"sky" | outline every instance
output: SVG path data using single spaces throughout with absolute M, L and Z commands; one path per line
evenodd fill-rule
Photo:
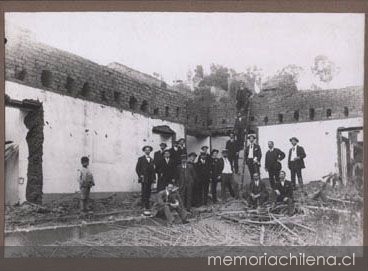
M 86 58 L 103 65 L 113 62 L 118 62 L 148 74 L 159 73 L 169 85 L 175 80 L 185 80 L 188 71 L 201 64 L 208 73 L 211 63 L 220 64 L 240 72 L 245 71 L 247 67 L 255 65 L 263 70 L 264 76 L 270 76 L 285 66 L 292 64 L 304 67 L 304 71 L 300 78 L 299 87 L 306 89 L 317 80 L 311 75 L 311 68 L 317 55 L 325 55 L 340 68 L 339 74 L 329 83 L 322 87 L 329 88 L 336 88 L 355 85 L 363 85 L 364 71 L 364 14 L 282 13 L 187 13 L 149 12 L 88 12 L 44 13 L 6 13 L 5 24 L 11 23 L 31 30 L 39 41 Z

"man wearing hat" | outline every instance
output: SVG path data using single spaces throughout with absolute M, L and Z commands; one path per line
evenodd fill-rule
M 221 177 L 223 166 L 223 165 L 218 157 L 218 155 L 219 151 L 217 149 L 213 149 L 211 152 L 211 158 L 209 159 L 210 163 L 210 171 L 211 185 L 211 189 L 212 199 L 213 203 L 217 203 L 217 186 L 218 182 L 221 182 Z
M 279 175 L 282 167 L 280 162 L 285 158 L 285 153 L 283 152 L 279 149 L 274 147 L 274 142 L 269 140 L 268 145 L 269 149 L 266 153 L 265 158 L 265 170 L 268 171 L 269 177 L 269 181 L 272 189 L 275 189 L 275 185 L 279 182 Z
M 185 145 L 185 140 L 184 138 L 180 138 L 178 141 L 178 146 L 180 155 L 185 154 L 187 154 L 187 151 Z
M 252 181 L 253 179 L 254 173 L 259 173 L 260 163 L 262 155 L 261 149 L 259 145 L 255 143 L 256 135 L 252 134 L 251 133 L 248 137 L 249 143 L 246 148 L 245 153 L 246 164 L 247 164 Z
M 237 140 L 235 140 L 235 135 L 232 131 L 229 136 L 230 138 L 226 143 L 226 148 L 228 151 L 228 157 L 232 166 L 233 170 L 237 175 L 238 173 L 238 168 L 239 150 L 239 145 Z
M 167 185 L 165 190 L 160 191 L 157 195 L 157 201 L 155 205 L 156 209 L 157 207 L 158 214 L 163 215 L 164 215 L 167 220 L 169 225 L 172 225 L 174 221 L 174 217 L 172 213 L 172 211 L 176 211 L 179 215 L 181 219 L 183 224 L 189 223 L 187 220 L 187 214 L 183 207 L 181 203 L 180 197 L 177 192 L 178 188 L 173 185 L 171 183 Z
M 176 166 L 175 162 L 171 159 L 169 150 L 164 150 L 163 154 L 163 158 L 160 167 L 160 175 L 158 181 L 157 190 L 159 191 L 164 190 L 166 186 L 170 183 L 173 183 L 175 178 Z
M 207 157 L 206 153 L 202 152 L 199 157 L 198 161 L 196 162 L 195 167 L 197 175 L 197 179 L 194 186 L 194 196 L 193 194 L 194 203 L 196 206 L 207 205 L 209 189 L 210 179 L 211 179 L 210 166 L 209 158 Z
M 192 203 L 193 185 L 197 178 L 194 166 L 194 159 L 195 159 L 197 155 L 193 152 L 188 155 L 188 159 L 184 153 L 181 157 L 181 161 L 180 165 L 177 166 L 177 181 L 176 181 L 179 187 L 179 191 L 180 197 L 183 203 L 183 205 L 189 212 L 193 204 Z
M 141 190 L 142 204 L 146 210 L 147 213 L 151 205 L 150 204 L 151 186 L 152 184 L 155 180 L 155 169 L 153 160 L 150 156 L 150 152 L 151 153 L 153 149 L 152 147 L 147 145 L 142 148 L 144 155 L 138 158 L 138 161 L 136 167 L 136 172 L 138 176 L 138 182 L 142 185 Z
M 158 184 L 160 180 L 161 171 L 161 167 L 163 159 L 163 153 L 167 146 L 167 144 L 165 143 L 161 143 L 160 146 L 160 150 L 154 152 L 154 158 L 153 156 L 155 168 L 157 174 Z
M 226 201 L 226 190 L 229 190 L 230 195 L 231 195 L 234 199 L 235 195 L 233 188 L 233 172 L 230 161 L 229 162 L 228 155 L 228 149 L 227 151 L 226 149 L 222 151 L 222 157 L 220 160 L 222 172 L 221 177 L 221 193 L 222 201 Z
M 208 152 L 209 147 L 205 145 L 206 146 L 202 146 L 201 149 L 200 154 L 204 154 L 207 160 L 210 156 Z
M 268 192 L 264 183 L 260 178 L 259 173 L 258 174 L 257 172 L 253 174 L 253 179 L 249 186 L 249 195 L 248 202 L 249 204 L 252 208 L 256 208 L 263 205 L 263 204 L 267 202 L 268 198 Z
M 298 182 L 300 187 L 303 188 L 302 169 L 305 168 L 304 157 L 305 159 L 306 155 L 304 148 L 298 145 L 299 141 L 297 137 L 293 137 L 289 139 L 293 147 L 289 150 L 288 161 L 288 168 L 290 169 L 291 175 L 291 181 L 294 188 L 295 188 L 296 184 L 295 176 L 299 177 L 298 178 Z

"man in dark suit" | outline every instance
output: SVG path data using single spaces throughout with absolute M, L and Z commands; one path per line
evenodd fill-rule
M 213 203 L 217 203 L 217 184 L 222 181 L 221 180 L 221 176 L 223 168 L 223 163 L 221 163 L 221 161 L 218 157 L 218 153 L 220 152 L 216 149 L 211 150 L 211 158 L 209 159 L 210 163 L 210 169 L 211 185 L 211 189 L 212 199 Z
M 239 170 L 238 168 L 239 150 L 239 146 L 238 141 L 235 140 L 235 135 L 232 131 L 229 136 L 230 136 L 230 138 L 226 143 L 226 148 L 228 151 L 228 157 L 232 167 L 233 170 L 237 175 Z
M 305 159 L 306 155 L 304 148 L 298 145 L 299 140 L 295 137 L 290 138 L 290 140 L 292 147 L 289 151 L 288 160 L 288 166 L 290 170 L 291 174 L 291 181 L 294 188 L 294 190 L 296 186 L 296 182 L 295 178 L 297 175 L 298 179 L 299 187 L 303 188 L 303 186 L 302 169 L 305 168 L 304 157 Z
M 177 167 L 177 178 L 176 183 L 178 184 L 180 197 L 183 203 L 183 205 L 189 212 L 193 204 L 192 203 L 193 185 L 197 178 L 194 165 L 194 160 L 197 155 L 193 152 L 188 155 L 188 160 L 186 155 L 184 153 L 181 157 L 181 163 Z
M 251 207 L 256 208 L 263 205 L 268 199 L 268 192 L 265 185 L 263 181 L 260 180 L 260 178 L 259 173 L 254 173 L 253 176 L 253 180 L 250 184 L 249 189 L 249 195 L 248 202 Z
M 180 138 L 178 141 L 179 154 L 181 155 L 186 154 L 187 154 L 187 150 L 185 144 L 185 140 L 184 138 Z
M 181 161 L 181 150 L 179 149 L 179 145 L 178 141 L 173 141 L 173 145 L 171 149 L 170 150 L 170 156 L 174 161 L 176 165 L 180 165 Z
M 151 186 L 155 179 L 155 169 L 153 160 L 150 156 L 151 151 L 152 153 L 153 148 L 150 146 L 144 146 L 142 149 L 144 153 L 144 155 L 138 158 L 138 161 L 136 167 L 136 172 L 138 176 L 138 182 L 141 183 L 142 188 L 141 189 L 142 205 L 144 206 L 145 210 L 145 215 L 150 215 L 150 212 L 148 211 L 150 207 Z
M 246 148 L 245 153 L 246 164 L 247 164 L 252 181 L 253 179 L 254 173 L 259 173 L 260 163 L 262 155 L 261 149 L 259 145 L 255 143 L 256 136 L 254 134 L 250 134 L 249 136 L 248 134 L 249 143 Z
M 238 143 L 240 148 L 243 149 L 245 132 L 246 124 L 246 117 L 241 115 L 243 114 L 240 112 L 239 111 L 235 120 L 234 129 L 236 137 Z
M 167 146 L 167 144 L 165 143 L 161 143 L 160 146 L 160 150 L 154 152 L 154 157 L 153 157 L 158 181 L 159 181 L 160 172 L 160 168 L 162 163 L 163 157 L 163 153 Z M 164 186 L 163 190 L 165 188 Z
M 207 153 L 201 153 L 198 160 L 195 165 L 195 166 L 197 177 L 193 190 L 194 194 L 194 200 L 197 206 L 206 205 L 207 205 L 209 189 L 209 185 L 211 176 L 210 167 L 210 163 L 209 159 L 206 154 Z
M 173 184 L 168 184 L 165 190 L 160 191 L 157 195 L 157 201 L 155 205 L 156 209 L 157 207 L 158 214 L 164 215 L 167 220 L 169 225 L 171 225 L 174 221 L 174 217 L 172 213 L 172 211 L 176 211 L 179 215 L 181 219 L 183 224 L 189 223 L 187 220 L 187 214 L 183 207 L 181 203 L 180 197 L 177 191 L 177 188 L 174 187 Z
M 169 183 L 173 183 L 175 176 L 176 167 L 175 162 L 171 159 L 169 150 L 164 150 L 163 154 L 163 158 L 160 164 L 159 171 L 159 176 L 158 180 L 157 191 L 160 191 L 165 189 L 165 188 Z
M 274 147 L 274 142 L 269 140 L 268 145 L 269 149 L 266 153 L 265 160 L 265 170 L 268 171 L 269 177 L 269 181 L 272 189 L 275 189 L 275 185 L 277 182 L 278 184 L 280 171 L 282 167 L 280 161 L 284 159 L 286 154 L 279 149 Z
M 292 215 L 294 207 L 293 204 L 293 187 L 291 182 L 285 179 L 286 175 L 285 171 L 281 171 L 280 174 L 280 180 L 275 186 L 274 190 L 276 194 L 276 203 L 278 204 L 282 203 L 280 204 L 286 203 L 288 206 L 288 215 Z
M 221 193 L 222 201 L 225 202 L 227 198 L 226 191 L 228 189 L 231 196 L 231 197 L 235 198 L 234 188 L 233 190 L 234 182 L 233 171 L 231 165 L 231 164 L 228 158 L 228 150 L 224 149 L 222 152 L 222 157 L 220 160 L 220 168 L 222 169 L 221 180 Z

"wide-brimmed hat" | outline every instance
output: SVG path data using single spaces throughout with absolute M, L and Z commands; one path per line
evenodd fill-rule
M 178 142 L 181 141 L 185 141 L 185 139 L 184 138 L 180 138 L 178 141 Z
M 214 152 L 219 153 L 219 150 L 217 149 L 213 149 L 211 152 L 211 154 L 216 153 Z
M 153 150 L 152 146 L 147 145 L 143 147 L 142 150 L 143 151 L 145 151 L 146 148 L 149 148 L 151 152 Z
M 294 141 L 299 142 L 298 138 L 294 137 L 292 137 L 288 140 L 291 142 L 292 140 L 296 140 Z
M 254 138 L 252 139 L 256 139 L 257 138 L 255 134 L 249 134 L 247 137 L 248 139 L 252 137 Z
M 159 146 L 163 146 L 167 147 L 167 144 L 163 142 L 159 144 L 161 145 Z
M 209 147 L 205 145 L 201 147 L 201 151 L 202 150 L 206 149 L 204 148 L 208 149 Z

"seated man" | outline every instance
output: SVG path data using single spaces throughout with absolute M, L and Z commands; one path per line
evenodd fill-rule
M 158 214 L 164 215 L 167 220 L 169 225 L 171 225 L 174 221 L 174 217 L 172 213 L 175 210 L 179 215 L 183 223 L 184 224 L 189 223 L 186 218 L 187 214 L 185 210 L 182 207 L 180 203 L 180 199 L 176 186 L 174 189 L 174 185 L 170 183 L 170 184 L 167 185 L 165 190 L 160 191 L 157 195 L 157 200 L 156 207 L 158 211 Z
M 268 192 L 264 183 L 260 179 L 259 173 L 254 173 L 253 176 L 253 180 L 250 184 L 249 191 L 249 196 L 248 201 L 249 205 L 253 208 L 256 208 L 264 204 L 268 199 Z
M 288 205 L 288 215 L 292 215 L 294 207 L 293 204 L 293 186 L 291 182 L 285 179 L 286 176 L 285 171 L 281 171 L 280 174 L 280 180 L 275 186 L 276 199 L 276 203 L 284 203 Z

